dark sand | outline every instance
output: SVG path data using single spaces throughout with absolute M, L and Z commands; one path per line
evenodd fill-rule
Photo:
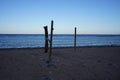
M 120 47 L 80 47 L 75 50 L 74 52 L 74 48 L 55 48 L 53 49 L 52 62 L 48 65 L 46 62 L 48 58 L 48 53 L 44 53 L 44 49 L 37 49 L 39 48 L 33 49 L 0 49 L 0 80 L 120 80 Z

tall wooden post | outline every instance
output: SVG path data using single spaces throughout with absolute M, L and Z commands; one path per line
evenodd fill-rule
M 74 37 L 74 48 L 76 51 L 76 35 L 77 31 L 76 33 L 77 28 L 75 26 Z
M 53 19 L 51 22 L 51 28 L 50 41 L 50 48 L 49 59 L 49 63 L 51 61 L 52 51 L 52 44 L 53 32 Z
M 45 53 L 49 52 L 48 51 L 48 30 L 47 26 L 44 26 L 45 34 Z

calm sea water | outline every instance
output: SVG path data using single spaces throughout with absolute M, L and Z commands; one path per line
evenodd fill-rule
M 44 36 L 43 34 L 39 35 L 41 34 L 0 34 L 0 48 L 29 48 L 40 47 L 44 47 Z M 77 35 L 77 46 L 106 46 L 115 45 L 120 46 L 120 35 Z M 74 35 L 68 34 L 69 35 L 65 34 L 63 34 L 59 35 L 61 34 L 57 35 L 57 34 L 53 36 L 53 47 L 69 47 L 74 46 Z

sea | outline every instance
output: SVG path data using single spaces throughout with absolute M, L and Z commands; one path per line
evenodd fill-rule
M 0 34 L 0 49 L 5 48 L 41 48 L 45 46 L 45 35 L 43 34 Z M 102 34 L 77 34 L 76 39 L 76 45 L 77 47 L 86 46 L 120 46 L 120 35 L 110 35 L 106 34 L 108 35 Z M 54 34 L 53 37 L 53 47 L 74 47 L 74 35 L 72 34 Z M 50 36 L 49 34 L 49 38 L 50 40 Z

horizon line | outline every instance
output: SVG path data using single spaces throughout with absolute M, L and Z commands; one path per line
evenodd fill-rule
M 0 35 L 45 35 L 42 33 L 43 34 L 39 34 L 35 33 L 36 34 L 30 33 L 20 33 L 22 34 L 16 33 L 0 33 Z M 82 34 L 84 33 L 80 34 L 80 33 L 76 35 L 120 35 L 120 34 L 105 34 L 101 33 L 97 34 L 99 33 L 95 34 L 96 33 L 90 34 Z M 55 34 L 57 33 L 53 34 L 54 35 L 73 35 L 75 34 L 65 33 L 60 34 L 62 33 Z M 48 33 L 48 35 L 49 35 L 49 34 Z

